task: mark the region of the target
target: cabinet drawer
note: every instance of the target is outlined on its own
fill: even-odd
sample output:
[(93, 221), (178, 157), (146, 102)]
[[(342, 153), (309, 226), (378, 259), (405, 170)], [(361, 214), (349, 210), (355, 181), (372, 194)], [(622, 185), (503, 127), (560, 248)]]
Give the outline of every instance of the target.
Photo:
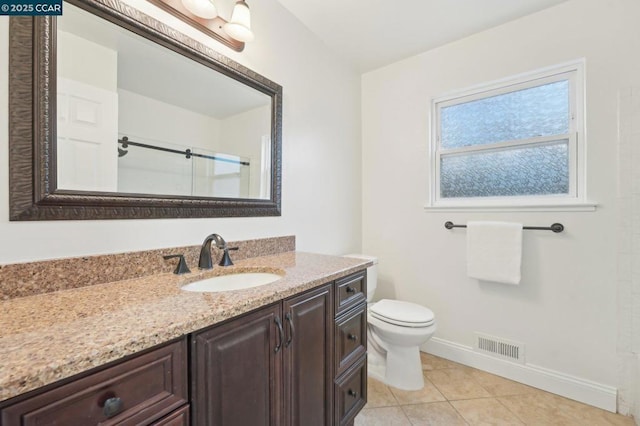
[(362, 303), (336, 320), (335, 329), (336, 346), (335, 355), (335, 367), (336, 375), (340, 375), (357, 359), (366, 353), (367, 324), (366, 309), (366, 304)]
[(358, 362), (336, 381), (335, 390), (336, 424), (341, 426), (349, 424), (366, 403), (367, 399), (367, 380), (366, 357), (362, 357)]
[(140, 425), (149, 424), (183, 405), (187, 403), (186, 339), (159, 348), (85, 377), (76, 380), (3, 409), (0, 423), (4, 426), (55, 425)]
[(362, 301), (366, 300), (366, 270), (349, 276), (336, 280), (336, 315), (341, 314)]
[(189, 407), (191, 406), (187, 405), (182, 408), (175, 411), (157, 422), (153, 423), (153, 426), (189, 426)]

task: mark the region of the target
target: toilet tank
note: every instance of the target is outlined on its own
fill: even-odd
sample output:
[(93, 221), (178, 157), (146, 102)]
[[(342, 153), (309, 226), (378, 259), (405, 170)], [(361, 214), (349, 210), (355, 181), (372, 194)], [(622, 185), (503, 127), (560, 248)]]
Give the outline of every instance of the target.
[(377, 269), (378, 261), (377, 257), (372, 256), (363, 254), (348, 254), (343, 257), (347, 257), (361, 259), (372, 261), (373, 265), (367, 268), (367, 302), (372, 302), (374, 295), (377, 285)]

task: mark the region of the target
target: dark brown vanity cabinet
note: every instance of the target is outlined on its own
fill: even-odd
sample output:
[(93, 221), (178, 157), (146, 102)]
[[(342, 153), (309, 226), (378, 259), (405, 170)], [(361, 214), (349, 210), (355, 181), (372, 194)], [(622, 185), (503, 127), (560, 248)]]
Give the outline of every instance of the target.
[(0, 403), (0, 426), (59, 425), (244, 426), (318, 426), (349, 425), (366, 402), (366, 273), (360, 272), (291, 297), (228, 321), (196, 332), (182, 338), (30, 393)]
[(333, 293), (332, 284), (328, 284), (214, 327), (194, 334), (192, 341), (192, 405), (194, 424), (201, 426), (280, 426), (284, 425), (325, 426), (333, 424)]
[(0, 422), (1, 426), (88, 425), (154, 425), (173, 426), (188, 424), (187, 367), (187, 350), (186, 337), (178, 341), (152, 350), (49, 390), (23, 399), (2, 409)]
[(190, 426), (190, 419), (189, 412), (190, 414), (190, 409), (189, 405), (186, 405), (158, 421), (152, 424), (151, 426)]

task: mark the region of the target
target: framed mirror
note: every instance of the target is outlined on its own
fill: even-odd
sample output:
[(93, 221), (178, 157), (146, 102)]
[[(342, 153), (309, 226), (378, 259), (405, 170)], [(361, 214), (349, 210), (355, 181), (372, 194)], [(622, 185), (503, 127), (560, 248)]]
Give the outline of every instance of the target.
[(10, 125), (10, 220), (103, 219), (258, 216), (280, 216), (281, 181), (282, 87), (131, 7), (114, 0), (65, 0), (63, 17), (10, 17), (10, 76), (9, 81)]

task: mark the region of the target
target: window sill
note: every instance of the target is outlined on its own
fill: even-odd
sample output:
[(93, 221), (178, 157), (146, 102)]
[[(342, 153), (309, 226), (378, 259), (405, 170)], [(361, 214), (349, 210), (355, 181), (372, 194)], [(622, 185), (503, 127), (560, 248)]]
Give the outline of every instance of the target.
[(471, 211), (476, 212), (591, 212), (596, 211), (597, 203), (591, 202), (575, 202), (577, 203), (557, 204), (521, 205), (512, 204), (498, 205), (441, 205), (437, 206), (425, 205), (424, 209), (426, 213), (447, 212), (467, 212)]

